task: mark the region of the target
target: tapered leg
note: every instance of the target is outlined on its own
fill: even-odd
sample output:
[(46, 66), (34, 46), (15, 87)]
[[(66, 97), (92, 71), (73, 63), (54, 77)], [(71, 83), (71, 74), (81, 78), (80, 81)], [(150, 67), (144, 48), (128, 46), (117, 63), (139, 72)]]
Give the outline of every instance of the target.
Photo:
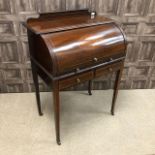
[(36, 96), (38, 111), (39, 115), (42, 116), (43, 114), (41, 108), (40, 96), (39, 89), (38, 77), (35, 65), (34, 66), (33, 62), (31, 62), (32, 69), (32, 73), (35, 87)]
[(117, 97), (119, 85), (120, 83), (122, 72), (123, 69), (121, 67), (121, 69), (117, 71), (115, 82), (114, 89), (113, 97), (112, 102), (111, 110), (111, 114), (114, 115), (115, 105)]
[(92, 95), (92, 90), (91, 92), (92, 88), (92, 80), (89, 80), (88, 83), (88, 94), (91, 95)]
[(53, 81), (53, 99), (54, 109), (55, 123), (56, 136), (56, 140), (58, 145), (61, 145), (60, 136), (60, 107), (59, 92), (59, 82), (57, 81)]

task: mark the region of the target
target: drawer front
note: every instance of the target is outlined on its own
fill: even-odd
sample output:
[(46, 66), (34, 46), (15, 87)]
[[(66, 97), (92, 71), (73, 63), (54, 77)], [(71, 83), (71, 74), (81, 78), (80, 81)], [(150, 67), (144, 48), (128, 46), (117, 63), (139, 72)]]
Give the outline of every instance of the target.
[(89, 72), (77, 75), (64, 79), (60, 81), (59, 85), (60, 89), (62, 89), (70, 87), (81, 83), (92, 79), (94, 78), (94, 72), (92, 71)]
[(120, 69), (123, 65), (123, 61), (115, 63), (102, 67), (103, 68), (100, 68), (96, 69), (95, 72), (95, 77), (99, 77), (103, 75), (104, 73), (108, 73), (116, 71)]

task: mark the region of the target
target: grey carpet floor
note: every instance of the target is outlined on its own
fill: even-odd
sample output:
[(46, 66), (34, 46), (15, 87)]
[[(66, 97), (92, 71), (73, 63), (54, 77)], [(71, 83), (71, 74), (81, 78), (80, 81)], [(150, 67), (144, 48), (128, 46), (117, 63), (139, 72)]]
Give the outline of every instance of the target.
[(81, 91), (75, 92), (61, 92), (61, 139), (62, 145), (58, 147), (55, 141), (55, 133), (52, 100), (52, 93), (41, 93), (41, 98), (44, 114), (41, 118), (38, 115), (36, 106), (35, 93), (13, 94), (0, 94), (0, 155), (151, 155), (155, 154), (155, 90), (123, 90), (119, 92), (116, 108), (115, 112), (116, 112), (115, 116), (110, 116), (110, 110), (112, 90), (106, 91), (93, 91), (93, 96), (88, 96), (86, 92)]

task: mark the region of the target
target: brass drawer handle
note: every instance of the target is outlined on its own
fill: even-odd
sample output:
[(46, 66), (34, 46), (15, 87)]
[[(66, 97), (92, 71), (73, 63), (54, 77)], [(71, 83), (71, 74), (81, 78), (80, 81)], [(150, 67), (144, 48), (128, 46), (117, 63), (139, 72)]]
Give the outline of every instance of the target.
[(114, 70), (111, 68), (109, 68), (109, 71), (112, 72)]
[(95, 57), (93, 60), (96, 62), (99, 60)]
[(110, 61), (113, 61), (113, 58), (110, 58)]
[(78, 78), (76, 79), (77, 83), (80, 83), (82, 81)]
[(76, 68), (76, 72), (79, 72), (80, 70), (80, 68)]

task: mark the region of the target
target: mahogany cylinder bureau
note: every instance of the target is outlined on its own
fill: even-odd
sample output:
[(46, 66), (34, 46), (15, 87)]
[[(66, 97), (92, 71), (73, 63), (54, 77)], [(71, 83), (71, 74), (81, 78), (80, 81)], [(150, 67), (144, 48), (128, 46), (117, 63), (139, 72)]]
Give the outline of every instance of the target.
[(88, 81), (88, 94), (91, 95), (92, 80), (105, 74), (116, 72), (116, 78), (114, 87), (114, 91), (111, 110), (111, 114), (114, 115), (114, 109), (124, 63), (126, 51), (126, 47), (127, 43), (123, 32), (119, 26), (112, 20), (102, 16), (98, 16), (95, 12), (90, 12), (87, 10), (77, 10), (79, 11), (74, 11), (51, 13), (46, 13), (42, 14), (37, 18), (32, 18), (27, 20), (27, 22), (23, 23), (25, 27), (26, 25), (28, 36), (29, 46), (31, 62), (33, 77), (36, 91), (36, 95), (38, 110), (40, 115), (42, 115), (40, 100), (38, 80), (38, 75), (44, 80), (46, 84), (52, 88), (53, 92), (53, 99), (55, 119), (56, 137), (57, 144), (61, 145), (60, 138), (60, 114), (59, 91), (72, 86)]

